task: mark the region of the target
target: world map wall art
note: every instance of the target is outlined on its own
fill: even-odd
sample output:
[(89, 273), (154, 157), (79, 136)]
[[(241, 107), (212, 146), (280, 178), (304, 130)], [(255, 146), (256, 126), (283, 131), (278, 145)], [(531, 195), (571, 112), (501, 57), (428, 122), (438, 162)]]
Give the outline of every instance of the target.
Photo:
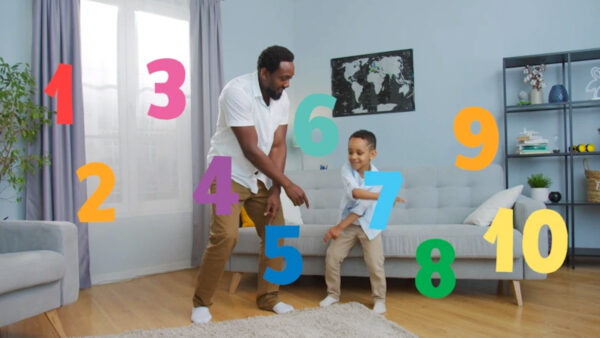
[(332, 75), (332, 94), (337, 100), (333, 112), (333, 117), (352, 116), (366, 114), (415, 111), (414, 89), (413, 49), (400, 50), (331, 59)]

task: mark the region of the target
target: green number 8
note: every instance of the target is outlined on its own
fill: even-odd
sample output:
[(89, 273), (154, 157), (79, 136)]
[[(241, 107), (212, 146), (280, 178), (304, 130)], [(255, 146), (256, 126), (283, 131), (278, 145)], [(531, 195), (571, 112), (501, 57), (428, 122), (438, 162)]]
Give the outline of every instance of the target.
[[(450, 294), (454, 289), (456, 282), (456, 278), (451, 266), (455, 258), (455, 253), (454, 249), (450, 243), (441, 239), (431, 239), (421, 243), (417, 249), (416, 260), (421, 267), (416, 276), (416, 286), (419, 292), (424, 295), (431, 298), (443, 298)], [(440, 259), (438, 263), (432, 262), (431, 253), (436, 247), (440, 252)], [(432, 283), (432, 276), (434, 272), (438, 272), (440, 276), (440, 283), (436, 288)]]

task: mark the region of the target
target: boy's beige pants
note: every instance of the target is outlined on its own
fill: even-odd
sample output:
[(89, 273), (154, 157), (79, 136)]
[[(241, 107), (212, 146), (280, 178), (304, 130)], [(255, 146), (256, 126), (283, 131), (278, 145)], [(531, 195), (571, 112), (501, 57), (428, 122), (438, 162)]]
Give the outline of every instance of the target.
[[(262, 277), (267, 267), (280, 271), (283, 265), (283, 258), (268, 259), (265, 255), (265, 230), (269, 217), (264, 215), (266, 209), (269, 192), (260, 180), (258, 184), (259, 189), (257, 194), (253, 194), (249, 189), (237, 183), (232, 180), (232, 192), (237, 193), (239, 197), (239, 203), (232, 205), (232, 212), (228, 215), (216, 215), (215, 204), (211, 205), (211, 214), (210, 237), (208, 245), (204, 252), (198, 274), (193, 302), (194, 307), (212, 305), (212, 298), (218, 286), (226, 264), (238, 240), (238, 230), (242, 205), (255, 224), (257, 234), (260, 238), (260, 251), (258, 273), (257, 306), (262, 309), (270, 310), (279, 302), (278, 297), (279, 285), (268, 282)], [(271, 225), (285, 225), (281, 207)], [(211, 193), (215, 193), (214, 183), (211, 189)], [(279, 239), (279, 245), (283, 245), (283, 240)]]
[(373, 302), (385, 301), (386, 287), (386, 281), (384, 269), (384, 258), (381, 234), (370, 241), (360, 226), (353, 224), (346, 228), (342, 234), (337, 239), (332, 241), (327, 250), (326, 257), (326, 273), (325, 277), (327, 286), (327, 294), (339, 300), (340, 296), (340, 268), (341, 264), (357, 241), (360, 241), (364, 254), (364, 259), (370, 273), (370, 278)]

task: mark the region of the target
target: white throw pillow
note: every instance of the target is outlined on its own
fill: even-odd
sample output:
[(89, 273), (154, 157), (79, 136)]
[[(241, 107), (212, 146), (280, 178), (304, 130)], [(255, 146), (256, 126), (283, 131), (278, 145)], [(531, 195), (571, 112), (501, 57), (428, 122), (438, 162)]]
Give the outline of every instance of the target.
[(512, 208), (515, 202), (523, 190), (523, 185), (519, 185), (496, 193), (487, 200), (466, 218), (463, 223), (466, 224), (472, 224), (482, 226), (489, 226), (492, 222), (500, 208)]
[(300, 209), (298, 206), (294, 206), (293, 202), (289, 198), (283, 189), (281, 189), (280, 200), (285, 222), (285, 225), (303, 225), (303, 221), (302, 221)]

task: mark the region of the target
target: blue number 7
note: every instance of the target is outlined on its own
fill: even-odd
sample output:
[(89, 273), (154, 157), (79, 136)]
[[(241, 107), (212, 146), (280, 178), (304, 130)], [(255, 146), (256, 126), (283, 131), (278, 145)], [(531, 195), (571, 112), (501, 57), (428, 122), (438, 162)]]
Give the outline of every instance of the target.
[(284, 285), (290, 284), (297, 280), (301, 273), (303, 268), (302, 256), (296, 248), (289, 246), (278, 246), (278, 238), (295, 238), (299, 237), (299, 226), (296, 225), (292, 226), (266, 226), (265, 241), (265, 255), (269, 258), (282, 257), (286, 260), (285, 268), (280, 272), (267, 267), (263, 277), (267, 281), (275, 284)]
[(383, 186), (370, 223), (369, 228), (373, 229), (382, 230), (386, 228), (393, 205), (403, 182), (403, 178), (400, 172), (379, 172), (365, 171), (365, 184), (370, 186), (381, 185)]

